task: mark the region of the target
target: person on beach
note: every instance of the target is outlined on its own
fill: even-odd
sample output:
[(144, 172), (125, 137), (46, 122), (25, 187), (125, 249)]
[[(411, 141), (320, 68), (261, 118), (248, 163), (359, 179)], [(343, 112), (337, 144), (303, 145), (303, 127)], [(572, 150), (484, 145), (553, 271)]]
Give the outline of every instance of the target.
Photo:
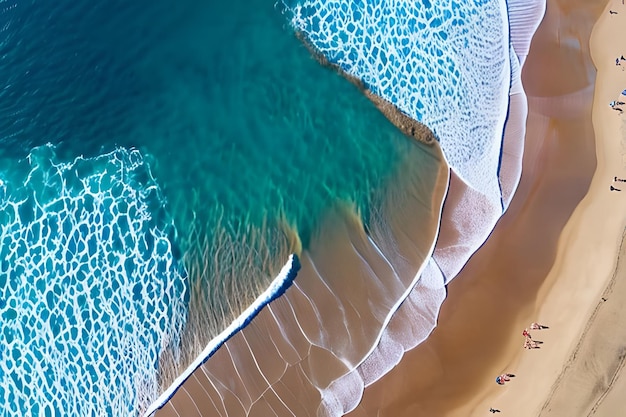
[(488, 410), (492, 413), (502, 412), (500, 410), (492, 408), (491, 408)]
[(538, 344), (534, 341), (531, 339), (527, 337), (525, 340), (523, 347), (526, 349), (534, 349), (539, 348)]
[(536, 330), (547, 329), (548, 327), (549, 326), (542, 325), (538, 323), (534, 322), (529, 325), (530, 329)]
[(504, 374), (502, 374), (496, 377), (496, 383), (500, 385), (504, 385), (506, 381), (507, 382), (510, 381), (510, 377), (512, 377), (515, 375), (506, 373)]
[(611, 10), (609, 10), (609, 13), (612, 14), (618, 14), (618, 12)]
[(626, 182), (626, 179), (619, 178), (615, 176), (614, 179), (614, 181), (619, 182)]
[(611, 185), (610, 188), (611, 191), (621, 191), (621, 189), (618, 189), (614, 187)]
[(524, 329), (524, 331), (522, 333), (523, 336), (527, 338), (532, 339), (532, 337), (528, 331), (528, 329)]

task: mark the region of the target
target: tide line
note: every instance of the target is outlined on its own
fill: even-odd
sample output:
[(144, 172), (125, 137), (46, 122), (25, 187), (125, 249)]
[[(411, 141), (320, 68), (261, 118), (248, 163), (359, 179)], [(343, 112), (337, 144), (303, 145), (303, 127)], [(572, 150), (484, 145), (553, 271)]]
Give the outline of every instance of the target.
[(263, 293), (240, 315), (223, 331), (209, 342), (205, 348), (201, 353), (174, 381), (167, 390), (165, 390), (157, 400), (153, 402), (144, 414), (144, 417), (151, 416), (168, 402), (191, 375), (197, 369), (213, 356), (214, 353), (232, 337), (249, 324), (259, 313), (264, 307), (282, 295), (292, 284), (295, 279), (300, 268), (300, 263), (297, 255), (292, 254), (277, 276)]

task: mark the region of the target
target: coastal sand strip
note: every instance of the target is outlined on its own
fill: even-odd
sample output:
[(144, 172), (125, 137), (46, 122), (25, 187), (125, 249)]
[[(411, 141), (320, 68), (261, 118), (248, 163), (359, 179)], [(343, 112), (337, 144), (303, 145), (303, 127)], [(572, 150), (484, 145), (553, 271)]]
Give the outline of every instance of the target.
[[(293, 285), (280, 297), (261, 310), (250, 324), (230, 339), (185, 382), (163, 409), (157, 412), (158, 416), (194, 415), (211, 416), (225, 413), (229, 416), (295, 415), (299, 416), (322, 415), (329, 409), (336, 412), (353, 407), (358, 400), (363, 384), (354, 368), (371, 350), (388, 319), (389, 312), (409, 289), (420, 267), (430, 256), (438, 229), (440, 211), (448, 180), (448, 170), (439, 147), (413, 144), (424, 166), (415, 170), (409, 165), (401, 166), (402, 177), (400, 183), (394, 185), (380, 212), (371, 212), (370, 235), (366, 234), (358, 216), (351, 210), (339, 209), (328, 217), (308, 251), (301, 255), (301, 269)], [(408, 165), (416, 155), (407, 155)]]
[(563, 232), (556, 261), (539, 294), (534, 316), (550, 323), (551, 331), (540, 334), (545, 343), (539, 351), (521, 352), (511, 355), (510, 367), (521, 377), (496, 396), (493, 387), (473, 415), (480, 415), (479, 409), (487, 406), (488, 401), (497, 401), (495, 407), (506, 411), (508, 415), (544, 415), (548, 416), (619, 415), (624, 405), (611, 409), (602, 402), (612, 385), (618, 381), (623, 363), (625, 331), (617, 328), (612, 333), (612, 326), (619, 326), (619, 317), (623, 316), (624, 292), (620, 278), (620, 267), (615, 267), (621, 248), (626, 220), (626, 202), (618, 193), (609, 191), (614, 176), (624, 176), (619, 140), (622, 117), (608, 107), (609, 101), (617, 97), (626, 79), (614, 63), (615, 55), (619, 56), (620, 43), (613, 40), (624, 39), (626, 26), (607, 11), (611, 8), (624, 11), (620, 1), (612, 0), (603, 11), (591, 37), (591, 53), (598, 69), (593, 106), (593, 124), (595, 132), (598, 165), (588, 194), (577, 208)]
[[(579, 339), (552, 387), (548, 397), (541, 409), (541, 416), (595, 415), (602, 416), (619, 415), (626, 406), (626, 401), (617, 394), (616, 385), (624, 385), (623, 369), (626, 359), (626, 328), (623, 324), (626, 320), (626, 267), (624, 263), (626, 252), (626, 231), (621, 234), (621, 243), (618, 250), (615, 269), (582, 332)], [(608, 102), (619, 98), (619, 92), (626, 88), (626, 73), (615, 65), (615, 58), (626, 52), (626, 9), (619, 0), (611, 0), (596, 25), (590, 41), (594, 62), (598, 69), (594, 107), (594, 126), (596, 133), (600, 168), (597, 174), (598, 193), (605, 198), (594, 196), (595, 200), (616, 207), (615, 215), (604, 219), (608, 225), (616, 228), (623, 227), (626, 222), (625, 205), (620, 195), (614, 195), (606, 190), (607, 177), (612, 172), (623, 178), (625, 170), (622, 162), (621, 141), (626, 139), (625, 118), (607, 106)], [(613, 236), (609, 233), (606, 237), (608, 244)], [(624, 183), (610, 182), (617, 187)], [(609, 10), (619, 12), (612, 15)], [(626, 101), (626, 96), (622, 95), (622, 101)], [(626, 61), (620, 61), (625, 67)]]
[[(626, 298), (626, 267), (624, 263), (626, 256), (626, 229), (622, 237), (617, 264), (611, 279), (594, 309), (574, 349), (553, 385), (548, 397), (541, 409), (539, 416), (569, 416), (573, 415), (586, 416), (596, 415), (599, 409), (605, 405), (604, 400), (621, 376), (626, 360), (626, 328), (623, 324), (626, 319), (626, 310), (623, 305)], [(615, 414), (625, 406), (624, 398), (620, 398), (619, 408), (605, 407), (598, 415), (610, 415), (609, 411)]]
[[(594, 72), (586, 46), (592, 26), (604, 6), (604, 2), (549, 0), (546, 15), (534, 37), (522, 76), (525, 89), (529, 97), (529, 114), (521, 183), (511, 205), (484, 246), (477, 252), (449, 287), (449, 295), (442, 308), (438, 326), (426, 342), (406, 354), (401, 363), (389, 374), (367, 389), (359, 407), (366, 416), (437, 416), (456, 415), (466, 417), (474, 410), (478, 416), (488, 414), (489, 407), (497, 404), (486, 390), (502, 388), (493, 383), (493, 378), (507, 368), (512, 356), (520, 352), (523, 339), (520, 332), (531, 320), (540, 319), (533, 312), (539, 290), (555, 260), (557, 243), (562, 230), (573, 210), (586, 193), (595, 167), (593, 132), (591, 125), (591, 103)], [(519, 376), (507, 390), (519, 382)]]

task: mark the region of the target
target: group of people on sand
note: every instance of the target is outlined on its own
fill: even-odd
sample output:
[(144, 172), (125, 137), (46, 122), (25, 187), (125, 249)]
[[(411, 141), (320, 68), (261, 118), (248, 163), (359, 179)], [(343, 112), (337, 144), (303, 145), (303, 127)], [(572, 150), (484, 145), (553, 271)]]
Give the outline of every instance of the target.
[[(539, 344), (543, 342), (533, 340), (531, 335), (528, 329), (535, 330), (547, 329), (549, 327), (535, 322), (530, 324), (529, 328), (524, 329), (522, 333), (525, 339), (524, 348), (528, 349), (532, 349), (539, 348)], [(498, 385), (503, 385), (510, 380), (510, 378), (516, 376), (508, 373), (504, 373), (496, 377), (495, 380)]]
[[(621, 106), (626, 104), (626, 102), (622, 101), (618, 100), (614, 100), (609, 103), (609, 105), (613, 110), (618, 111), (620, 115), (623, 114), (623, 110)], [(621, 65), (621, 61), (626, 59), (623, 55), (616, 59), (616, 65)], [(618, 191), (616, 192), (622, 191), (621, 188), (618, 188), (613, 185), (610, 185), (610, 191)], [(613, 180), (615, 182), (626, 182), (626, 179), (622, 179), (615, 176)], [(621, 96), (626, 96), (626, 89), (621, 92)]]
[(506, 383), (504, 382), (510, 381), (510, 378), (515, 376), (514, 374), (506, 373), (504, 374), (502, 374), (496, 377), (496, 383), (500, 385), (504, 385)]
[[(540, 341), (533, 340), (531, 335), (529, 332), (527, 327), (522, 333), (522, 334), (525, 338), (524, 345), (522, 346), (526, 349), (534, 349), (539, 348)], [(534, 330), (539, 330), (547, 328), (547, 326), (544, 326), (537, 323), (531, 323), (530, 328)]]
[[(616, 175), (613, 180), (615, 182), (626, 182), (626, 179), (618, 178)], [(610, 190), (613, 191), (621, 191), (621, 189), (617, 188), (612, 185), (610, 185)]]
[[(608, 103), (612, 110), (619, 111), (617, 112), (621, 115), (623, 112), (622, 106), (626, 104), (626, 102), (622, 101), (618, 99), (619, 100), (612, 100), (612, 101)], [(626, 90), (625, 90), (623, 91), (622, 91), (621, 95), (626, 95)]]

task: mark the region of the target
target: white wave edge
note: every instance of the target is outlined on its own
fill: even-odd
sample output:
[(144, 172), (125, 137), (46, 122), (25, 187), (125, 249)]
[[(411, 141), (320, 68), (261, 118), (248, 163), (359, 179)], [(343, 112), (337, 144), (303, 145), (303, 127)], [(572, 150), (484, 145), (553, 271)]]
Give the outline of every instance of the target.
[[(287, 289), (285, 285), (290, 286), (289, 280), (294, 281), (297, 277), (290, 278), (294, 272), (294, 255), (292, 254), (277, 276), (263, 293), (240, 315), (223, 331), (219, 335), (212, 339), (198, 356), (174, 381), (167, 390), (162, 393), (157, 400), (153, 402), (144, 414), (144, 417), (149, 417), (165, 405), (190, 376), (226, 342), (249, 324), (251, 318), (255, 316), (266, 306), (276, 299), (284, 295)], [(346, 374), (338, 376), (337, 380), (348, 374), (355, 372), (362, 363), (373, 353), (381, 339), (393, 315), (418, 283), (424, 270), (432, 257), (438, 237), (444, 200), (446, 196), (444, 195), (438, 208), (438, 222), (437, 231), (429, 248), (427, 256), (420, 266), (415, 276), (402, 295), (389, 311), (371, 348), (358, 363), (353, 365), (351, 370)], [(393, 266), (372, 238), (368, 235), (368, 240), (376, 250), (394, 270)], [(322, 400), (328, 396), (324, 395), (326, 390), (319, 390), (322, 395)]]
[(190, 376), (195, 371), (207, 360), (227, 341), (241, 330), (246, 327), (251, 318), (257, 315), (265, 306), (285, 292), (285, 285), (289, 286), (293, 280), (292, 275), (294, 272), (294, 255), (290, 255), (288, 260), (277, 276), (263, 293), (257, 297), (253, 303), (242, 313), (224, 330), (219, 335), (212, 339), (198, 356), (174, 381), (167, 390), (162, 393), (157, 400), (153, 402), (144, 414), (144, 417), (152, 415), (167, 403)]

